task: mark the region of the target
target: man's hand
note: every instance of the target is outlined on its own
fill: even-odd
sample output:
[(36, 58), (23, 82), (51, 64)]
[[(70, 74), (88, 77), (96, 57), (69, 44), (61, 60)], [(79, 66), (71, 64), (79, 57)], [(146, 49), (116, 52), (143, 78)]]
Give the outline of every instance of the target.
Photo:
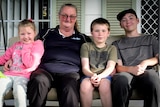
[(138, 76), (144, 73), (146, 68), (147, 67), (145, 67), (141, 65), (136, 65), (138, 66), (133, 66), (129, 68), (129, 72), (133, 74), (134, 75)]

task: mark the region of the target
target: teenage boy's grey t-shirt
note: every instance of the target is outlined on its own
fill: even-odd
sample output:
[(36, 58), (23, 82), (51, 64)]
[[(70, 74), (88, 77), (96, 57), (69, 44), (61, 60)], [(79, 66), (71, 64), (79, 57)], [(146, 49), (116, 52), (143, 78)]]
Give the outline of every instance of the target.
[(128, 66), (133, 66), (137, 65), (142, 61), (149, 58), (154, 57), (155, 57), (156, 54), (158, 54), (158, 41), (154, 36), (146, 35), (140, 35), (142, 36), (134, 37), (125, 37), (117, 41), (113, 42), (113, 46), (114, 44), (117, 48), (118, 54), (118, 59), (121, 59), (123, 63), (123, 65)]

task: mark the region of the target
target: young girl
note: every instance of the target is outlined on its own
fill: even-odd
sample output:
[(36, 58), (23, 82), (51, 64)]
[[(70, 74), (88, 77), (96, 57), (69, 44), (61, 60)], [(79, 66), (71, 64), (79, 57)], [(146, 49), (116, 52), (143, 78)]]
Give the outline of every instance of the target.
[(4, 55), (0, 56), (0, 65), (4, 65), (7, 61), (11, 60), (12, 63), (9, 70), (5, 71), (4, 72), (5, 78), (0, 78), (0, 107), (4, 106), (3, 105), (3, 98), (8, 91), (13, 88), (13, 93), (14, 97), (15, 107), (25, 107), (27, 106), (26, 101), (27, 97), (26, 99), (27, 82), (28, 83), (31, 72), (35, 70), (39, 64), (42, 56), (44, 52), (44, 49), (42, 41), (38, 40), (34, 40), (37, 34), (35, 24), (30, 20), (25, 19), (19, 23), (18, 28), (18, 32), (20, 41), (17, 42), (7, 49)]
[(92, 101), (92, 97), (93, 91), (96, 87), (99, 91), (99, 92), (102, 104), (103, 107), (112, 107), (112, 102), (110, 85), (111, 77), (110, 75), (114, 70), (117, 60), (117, 54), (116, 47), (112, 45), (108, 45), (107, 46), (106, 41), (110, 34), (110, 24), (106, 19), (102, 18), (96, 18), (91, 24), (91, 33), (93, 38), (93, 42), (84, 43), (81, 48), (81, 56), (82, 66), (82, 70), (85, 76), (81, 83), (80, 87), (80, 91), (81, 103), (82, 107), (91, 107)]

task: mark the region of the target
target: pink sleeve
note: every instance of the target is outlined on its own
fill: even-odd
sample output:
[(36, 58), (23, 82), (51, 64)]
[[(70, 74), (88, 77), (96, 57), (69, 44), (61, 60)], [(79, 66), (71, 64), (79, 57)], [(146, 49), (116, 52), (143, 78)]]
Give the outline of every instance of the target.
[(43, 42), (40, 40), (35, 41), (33, 44), (28, 45), (26, 44), (23, 45), (22, 54), (22, 60), (23, 64), (27, 67), (25, 68), (30, 68), (34, 69), (38, 67), (37, 66), (40, 64), (41, 58), (44, 52)]
[(17, 43), (14, 44), (5, 51), (5, 53), (1, 56), (0, 57), (0, 65), (4, 65), (8, 60), (12, 58), (13, 51)]

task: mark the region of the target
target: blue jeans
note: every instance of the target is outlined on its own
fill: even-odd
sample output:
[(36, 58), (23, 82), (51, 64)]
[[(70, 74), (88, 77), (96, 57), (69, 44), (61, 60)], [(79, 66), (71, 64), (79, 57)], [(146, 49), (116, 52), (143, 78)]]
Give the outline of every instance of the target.
[[(80, 80), (81, 83), (82, 81), (82, 80), (86, 78), (91, 78), (88, 76), (83, 76)], [(112, 76), (106, 76), (108, 77), (104, 77), (107, 79), (111, 81)]]

